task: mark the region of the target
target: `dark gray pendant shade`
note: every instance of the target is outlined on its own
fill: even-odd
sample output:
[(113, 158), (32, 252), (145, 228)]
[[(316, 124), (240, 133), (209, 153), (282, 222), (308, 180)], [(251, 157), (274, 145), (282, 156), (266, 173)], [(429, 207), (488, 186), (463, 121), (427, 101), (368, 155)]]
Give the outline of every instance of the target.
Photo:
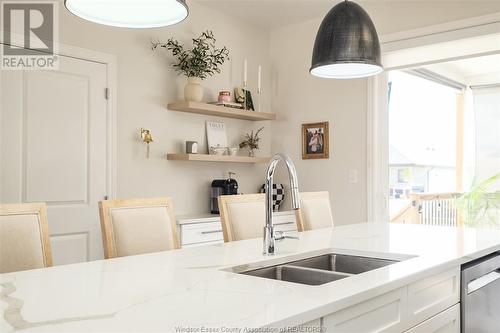
[(383, 71), (379, 41), (376, 29), (370, 17), (362, 7), (352, 1), (345, 1), (334, 6), (324, 18), (318, 31), (314, 46), (312, 59), (311, 74), (319, 77), (344, 79), (364, 77), (378, 74)]

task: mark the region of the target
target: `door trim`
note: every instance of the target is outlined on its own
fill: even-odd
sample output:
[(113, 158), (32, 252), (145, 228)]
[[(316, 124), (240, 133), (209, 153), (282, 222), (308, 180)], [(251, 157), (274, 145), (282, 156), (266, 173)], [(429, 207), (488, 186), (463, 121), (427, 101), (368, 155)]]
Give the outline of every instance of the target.
[[(384, 84), (386, 85), (387, 76), (385, 72), (377, 76), (368, 79), (367, 90), (367, 222), (389, 222), (388, 203), (388, 125), (386, 91)], [(392, 57), (404, 57), (411, 51), (419, 52), (418, 48), (435, 47), (439, 48), (440, 44), (444, 48), (449, 47), (451, 42), (467, 39), (480, 38), (484, 41), (489, 38), (500, 38), (499, 30), (500, 26), (500, 12), (466, 19), (381, 36), (382, 58), (386, 57), (390, 52)], [(500, 52), (500, 47), (494, 47), (495, 43), (490, 43), (485, 48), (471, 47), (461, 51), (460, 58), (485, 55)], [(435, 59), (428, 58), (426, 63), (439, 62), (450, 60), (456, 60), (457, 56), (449, 55), (445, 52), (441, 52)], [(394, 67), (388, 66), (385, 70), (423, 65), (409, 58)]]
[[(108, 92), (107, 99), (107, 162), (107, 178), (106, 191), (109, 199), (115, 199), (117, 194), (117, 59), (116, 55), (110, 54), (66, 44), (54, 42), (58, 47), (58, 51), (56, 54), (72, 58), (104, 64), (106, 67), (106, 75)], [(19, 34), (12, 34), (12, 41), (23, 40)], [(3, 31), (0, 29), (0, 45), (6, 44), (3, 40)], [(21, 47), (23, 46), (13, 42), (12, 45)]]

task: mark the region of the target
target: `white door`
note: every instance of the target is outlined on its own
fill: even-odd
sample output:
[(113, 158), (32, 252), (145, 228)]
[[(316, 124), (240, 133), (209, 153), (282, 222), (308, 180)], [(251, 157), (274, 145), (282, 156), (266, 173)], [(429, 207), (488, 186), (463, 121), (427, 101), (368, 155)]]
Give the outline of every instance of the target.
[(107, 84), (106, 65), (59, 55), (59, 70), (1, 71), (1, 134), (1, 186), (0, 201), (5, 203), (14, 202), (46, 202), (48, 207), (48, 220), (54, 264), (62, 264), (99, 259), (103, 257), (97, 202), (106, 196), (107, 182), (107, 104), (105, 89)]

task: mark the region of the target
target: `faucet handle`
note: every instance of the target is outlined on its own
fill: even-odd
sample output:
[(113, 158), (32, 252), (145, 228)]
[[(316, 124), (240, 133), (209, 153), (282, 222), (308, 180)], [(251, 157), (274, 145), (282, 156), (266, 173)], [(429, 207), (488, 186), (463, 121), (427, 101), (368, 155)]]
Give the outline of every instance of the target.
[(300, 238), (296, 236), (292, 236), (284, 235), (286, 234), (282, 231), (275, 231), (275, 239), (276, 241), (280, 241), (286, 239), (293, 239), (297, 240)]

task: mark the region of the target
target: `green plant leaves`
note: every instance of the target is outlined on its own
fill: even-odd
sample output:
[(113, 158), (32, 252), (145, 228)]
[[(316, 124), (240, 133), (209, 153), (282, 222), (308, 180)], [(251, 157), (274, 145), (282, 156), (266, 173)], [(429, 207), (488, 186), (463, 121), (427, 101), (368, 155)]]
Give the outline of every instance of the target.
[(490, 189), (493, 185), (500, 181), (500, 172), (480, 182), (475, 181), (469, 192), (462, 195), (457, 199), (455, 203), (458, 209), (460, 209), (466, 218), (466, 222), (469, 224), (474, 224), (479, 222), (490, 224), (496, 224), (500, 225), (499, 217), (500, 211), (500, 191)]
[(259, 149), (259, 143), (260, 139), (259, 135), (260, 133), (264, 128), (265, 127), (261, 127), (261, 128), (257, 130), (257, 132), (252, 131), (249, 135), (248, 132), (245, 136), (245, 140), (240, 143), (239, 145), (240, 149), (247, 147), (251, 149)]
[(173, 64), (174, 69), (180, 74), (190, 77), (197, 77), (203, 79), (221, 72), (220, 68), (229, 57), (229, 51), (225, 46), (218, 50), (215, 45), (216, 41), (212, 31), (207, 30), (197, 38), (192, 39), (193, 48), (184, 50), (184, 46), (177, 41), (171, 38), (165, 43), (160, 41), (156, 42), (152, 42), (152, 49), (155, 50), (159, 47), (164, 48), (172, 53), (176, 60)]

